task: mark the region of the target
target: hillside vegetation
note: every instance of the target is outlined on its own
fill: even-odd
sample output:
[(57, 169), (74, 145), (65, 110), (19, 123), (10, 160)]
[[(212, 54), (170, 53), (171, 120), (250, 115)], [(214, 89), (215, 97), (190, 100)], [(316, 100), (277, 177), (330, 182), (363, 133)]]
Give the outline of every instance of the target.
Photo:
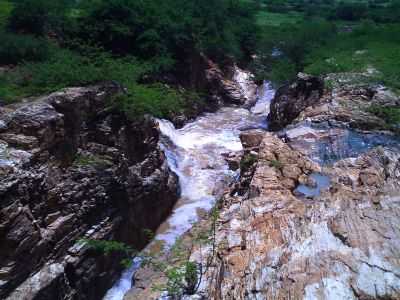
[(124, 99), (119, 99), (121, 107), (135, 109), (130, 114), (150, 113), (162, 117), (167, 112), (182, 110), (198, 97), (194, 97), (192, 92), (179, 92), (173, 86), (161, 84), (166, 74), (172, 74), (178, 78), (183, 77), (190, 69), (191, 57), (201, 52), (216, 61), (228, 56), (244, 61), (254, 51), (256, 28), (255, 21), (255, 5), (250, 5), (237, 1), (209, 1), (173, 0), (168, 2), (160, 0), (88, 0), (84, 1), (54, 0), (16, 0), (2, 3), (0, 9), (0, 65), (5, 66), (0, 73), (0, 99), (5, 103), (15, 102), (22, 98), (49, 92), (68, 86), (86, 85), (106, 80), (115, 80), (128, 89)]
[[(107, 80), (117, 81), (127, 88), (127, 94), (119, 103), (120, 107), (129, 108), (131, 115), (146, 113), (163, 116), (168, 112), (181, 111), (200, 99), (193, 91), (183, 92), (179, 87), (180, 78), (187, 78), (191, 68), (193, 55), (203, 53), (215, 61), (223, 63), (226, 58), (232, 58), (255, 73), (258, 80), (268, 79), (279, 85), (292, 80), (298, 72), (303, 71), (318, 75), (334, 72), (369, 72), (371, 80), (399, 90), (400, 46), (400, 0), (339, 1), (335, 0), (215, 0), (211, 1), (173, 0), (169, 1), (155, 0), (87, 0), (83, 1), (65, 0), (7, 0), (0, 3), (0, 65), (4, 66), (0, 73), (0, 101), (7, 103), (18, 101), (23, 98), (53, 91), (68, 86), (85, 85)], [(172, 77), (177, 80), (165, 80)]]

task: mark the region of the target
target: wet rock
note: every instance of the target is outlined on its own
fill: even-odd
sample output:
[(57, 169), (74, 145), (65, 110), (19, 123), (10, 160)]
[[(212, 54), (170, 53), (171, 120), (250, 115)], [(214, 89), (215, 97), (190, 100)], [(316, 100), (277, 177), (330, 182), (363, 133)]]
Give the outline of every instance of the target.
[(120, 240), (140, 250), (148, 241), (143, 228), (154, 230), (168, 215), (177, 199), (178, 187), (177, 176), (170, 171), (164, 155), (158, 146), (159, 131), (156, 124), (149, 118), (136, 122), (129, 121), (124, 114), (106, 109), (108, 98), (120, 92), (118, 85), (106, 83), (98, 86), (66, 89), (38, 99), (33, 102), (6, 108), (0, 111), (2, 125), (0, 137), (0, 299), (100, 299), (121, 273), (121, 255), (106, 256), (76, 243), (80, 238)]
[(240, 138), (241, 142), (245, 148), (255, 148), (259, 147), (261, 143), (265, 132), (261, 130), (255, 129), (253, 130), (249, 130), (245, 131), (240, 134)]
[(225, 103), (244, 105), (247, 101), (249, 103), (255, 99), (256, 86), (253, 82), (250, 74), (240, 69), (236, 65), (232, 65), (230, 72), (224, 72), (219, 66), (209, 59), (204, 56), (201, 56), (205, 72), (204, 84), (209, 93), (217, 99), (221, 99)]
[(297, 80), (290, 84), (284, 86), (278, 89), (274, 98), (271, 103), (269, 118), (269, 127), (273, 130), (280, 130), (297, 118), (302, 111), (306, 108), (317, 104), (322, 96), (324, 88), (324, 82), (320, 78), (311, 76), (305, 74), (299, 73)]

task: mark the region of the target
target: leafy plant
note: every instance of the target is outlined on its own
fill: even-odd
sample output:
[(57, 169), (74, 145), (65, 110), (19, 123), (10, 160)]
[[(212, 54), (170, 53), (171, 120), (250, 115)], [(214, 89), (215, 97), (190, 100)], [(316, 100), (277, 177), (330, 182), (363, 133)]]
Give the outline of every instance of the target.
[(4, 33), (0, 32), (0, 40), (2, 41), (0, 45), (0, 64), (15, 64), (19, 63), (23, 61), (41, 61), (46, 60), (50, 53), (50, 44), (46, 40), (33, 37), (29, 35), (20, 35), (9, 33)]
[(12, 11), (9, 20), (9, 26), (13, 31), (18, 32), (29, 33), (37, 35), (42, 35), (49, 31), (54, 30), (63, 23), (68, 5), (68, 0), (22, 0), (18, 1), (15, 1), (15, 6)]
[(90, 155), (78, 155), (75, 157), (74, 164), (81, 166), (102, 166), (104, 167), (110, 165), (111, 162), (107, 159), (103, 157), (99, 156)]
[(283, 163), (281, 161), (273, 159), (273, 160), (270, 161), (269, 166), (272, 167), (277, 168), (275, 169), (281, 170), (283, 167)]
[(242, 173), (247, 172), (251, 167), (252, 166), (257, 162), (257, 156), (252, 154), (247, 154), (243, 156), (240, 162), (240, 169)]
[(395, 127), (400, 125), (400, 108), (398, 107), (386, 107), (377, 105), (373, 105), (368, 108), (368, 112), (372, 113), (377, 116), (381, 118), (391, 127)]

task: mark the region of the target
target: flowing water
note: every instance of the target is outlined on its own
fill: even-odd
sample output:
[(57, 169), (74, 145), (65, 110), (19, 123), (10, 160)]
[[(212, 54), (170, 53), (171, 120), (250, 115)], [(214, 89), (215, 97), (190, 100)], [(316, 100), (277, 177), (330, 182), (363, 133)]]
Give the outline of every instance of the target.
[[(265, 83), (258, 91), (257, 102), (250, 110), (236, 107), (224, 107), (214, 113), (209, 113), (202, 116), (180, 129), (175, 129), (172, 123), (166, 120), (158, 120), (161, 133), (160, 145), (166, 155), (170, 168), (178, 175), (181, 193), (171, 215), (159, 228), (156, 234), (155, 241), (161, 241), (168, 248), (199, 219), (201, 212), (210, 210), (216, 201), (238, 174), (230, 170), (225, 157), (233, 153), (238, 155), (243, 150), (239, 137), (241, 131), (254, 128), (267, 129), (266, 117), (269, 112), (269, 106), (275, 92), (269, 83)], [(379, 145), (391, 146), (398, 143), (398, 139), (380, 134), (372, 134), (358, 133), (352, 130), (318, 126), (312, 129), (321, 135), (326, 135), (326, 139), (313, 139), (309, 141), (305, 136), (299, 140), (309, 149), (308, 156), (323, 165), (328, 165), (340, 159), (355, 156)], [(132, 266), (123, 273), (121, 278), (105, 296), (103, 300), (122, 300), (125, 293), (131, 288), (133, 275), (140, 266), (140, 258), (135, 258)], [(313, 197), (319, 195), (321, 191), (328, 188), (331, 180), (323, 174), (314, 173), (310, 176), (315, 186), (298, 185), (296, 192), (308, 197)], [(302, 130), (311, 130), (306, 125)]]
[[(197, 221), (202, 211), (210, 211), (217, 199), (222, 196), (224, 189), (238, 176), (236, 172), (229, 170), (225, 157), (231, 153), (239, 153), (243, 150), (239, 137), (241, 131), (252, 128), (267, 128), (266, 117), (269, 111), (269, 104), (275, 94), (269, 83), (265, 83), (259, 90), (257, 103), (251, 110), (235, 107), (224, 107), (214, 113), (207, 113), (180, 129), (175, 129), (172, 123), (166, 120), (158, 120), (162, 136), (160, 145), (165, 152), (170, 168), (178, 175), (181, 192), (180, 197), (175, 206), (171, 215), (159, 228), (156, 234), (155, 240), (162, 240), (167, 247), (173, 245), (177, 238), (189, 229), (192, 223)], [(124, 272), (121, 278), (107, 294), (104, 300), (120, 300), (131, 287), (131, 279), (134, 273), (140, 265), (140, 261), (135, 260), (133, 266)]]

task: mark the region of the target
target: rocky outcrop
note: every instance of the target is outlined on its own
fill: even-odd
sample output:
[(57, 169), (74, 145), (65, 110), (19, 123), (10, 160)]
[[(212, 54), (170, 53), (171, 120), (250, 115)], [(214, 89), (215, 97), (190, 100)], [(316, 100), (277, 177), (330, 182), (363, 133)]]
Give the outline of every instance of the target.
[(223, 103), (228, 104), (233, 104), (242, 105), (253, 100), (257, 87), (253, 81), (252, 76), (249, 72), (241, 70), (233, 61), (227, 61), (223, 62), (223, 68), (204, 55), (200, 54), (193, 58), (191, 63), (192, 67), (191, 74), (192, 86), (201, 91), (206, 91), (209, 98), (218, 106)]
[(297, 118), (302, 111), (306, 108), (317, 104), (323, 94), (324, 86), (323, 80), (317, 77), (311, 76), (301, 73), (299, 73), (297, 80), (290, 84), (283, 86), (278, 89), (272, 102), (271, 103), (269, 118), (269, 128), (272, 130), (280, 130)]
[[(326, 122), (329, 126), (350, 128), (360, 130), (385, 130), (389, 127), (385, 120), (373, 114), (370, 110), (372, 106), (397, 107), (400, 105), (400, 97), (384, 87), (370, 84), (364, 74), (333, 74), (327, 75), (324, 79), (320, 79), (306, 75), (301, 74), (297, 81), (289, 85), (280, 88), (271, 104), (271, 112), (269, 116), (269, 121), (270, 129), (275, 130), (280, 130), (289, 125), (295, 126), (299, 123), (306, 121), (316, 124)], [(324, 82), (330, 86), (323, 90)]]
[[(400, 268), (398, 247), (400, 242), (399, 220), (400, 188), (400, 154), (396, 151), (381, 147), (351, 159), (343, 159), (328, 167), (324, 167), (323, 172), (330, 178), (330, 187), (322, 191), (320, 195), (310, 198), (305, 198), (294, 193), (297, 185), (306, 181), (310, 174), (322, 171), (320, 166), (272, 135), (266, 132), (261, 143), (257, 161), (248, 192), (242, 196), (232, 193), (226, 195), (222, 204), (216, 232), (217, 253), (213, 257), (213, 263), (204, 276), (197, 295), (187, 298), (224, 299), (399, 299)], [(204, 263), (211, 252), (205, 246), (196, 248), (190, 259)]]
[[(219, 213), (216, 224), (211, 224), (206, 217), (197, 226), (206, 228), (202, 233), (203, 242), (199, 242), (196, 226), (181, 238), (188, 243), (184, 257), (196, 263), (201, 274), (199, 288), (194, 295), (183, 295), (184, 299), (400, 299), (400, 257), (397, 249), (400, 244), (399, 218), (400, 210), (400, 162), (399, 141), (391, 132), (359, 130), (364, 128), (373, 129), (383, 129), (382, 120), (368, 112), (367, 107), (373, 104), (392, 106), (399, 100), (395, 95), (380, 87), (348, 85), (342, 82), (322, 92), (317, 85), (303, 83), (302, 87), (294, 84), (275, 98), (275, 112), (282, 111), (282, 116), (276, 119), (280, 131), (274, 134), (259, 130), (243, 131), (240, 137), (245, 152), (239, 164), (238, 157), (225, 155), (232, 169), (240, 168), (240, 180), (232, 185), (218, 205)], [(162, 271), (143, 268), (136, 273), (137, 285), (126, 295), (125, 299), (159, 299), (163, 292), (151, 289), (154, 284), (168, 284), (168, 279)], [(295, 102), (293, 111), (286, 100)], [(167, 265), (175, 265), (174, 259), (169, 259)], [(301, 80), (314, 80), (310, 77), (302, 76)]]
[[(344, 81), (330, 74), (329, 80), (337, 79), (329, 89), (321, 91), (322, 85), (318, 79), (301, 75), (297, 82), (280, 89), (271, 106), (270, 124), (279, 134), (251, 132), (243, 133), (242, 138), (245, 154), (241, 164), (241, 179), (223, 199), (216, 234), (217, 253), (213, 256), (206, 247), (196, 247), (190, 258), (203, 265), (211, 256), (214, 262), (207, 271), (196, 295), (187, 298), (203, 297), (207, 299), (399, 299), (400, 269), (398, 247), (400, 240), (399, 222), (400, 186), (400, 168), (399, 141), (389, 132), (376, 131), (387, 128), (385, 121), (370, 113), (368, 109), (371, 105), (398, 106), (399, 97), (384, 88)], [(243, 173), (243, 160), (252, 162)], [(253, 160), (246, 160), (251, 153)]]
[(140, 249), (147, 243), (147, 236), (143, 229), (155, 230), (168, 215), (177, 199), (177, 178), (169, 169), (163, 153), (158, 146), (158, 126), (149, 118), (134, 122), (127, 119), (123, 113), (110, 110), (106, 103), (121, 91), (116, 84), (103, 84), (98, 86), (83, 88), (69, 88), (26, 104), (0, 108), (0, 298), (13, 299), (99, 299), (118, 277), (122, 268), (119, 255), (106, 256), (78, 243), (80, 238), (118, 240)]

